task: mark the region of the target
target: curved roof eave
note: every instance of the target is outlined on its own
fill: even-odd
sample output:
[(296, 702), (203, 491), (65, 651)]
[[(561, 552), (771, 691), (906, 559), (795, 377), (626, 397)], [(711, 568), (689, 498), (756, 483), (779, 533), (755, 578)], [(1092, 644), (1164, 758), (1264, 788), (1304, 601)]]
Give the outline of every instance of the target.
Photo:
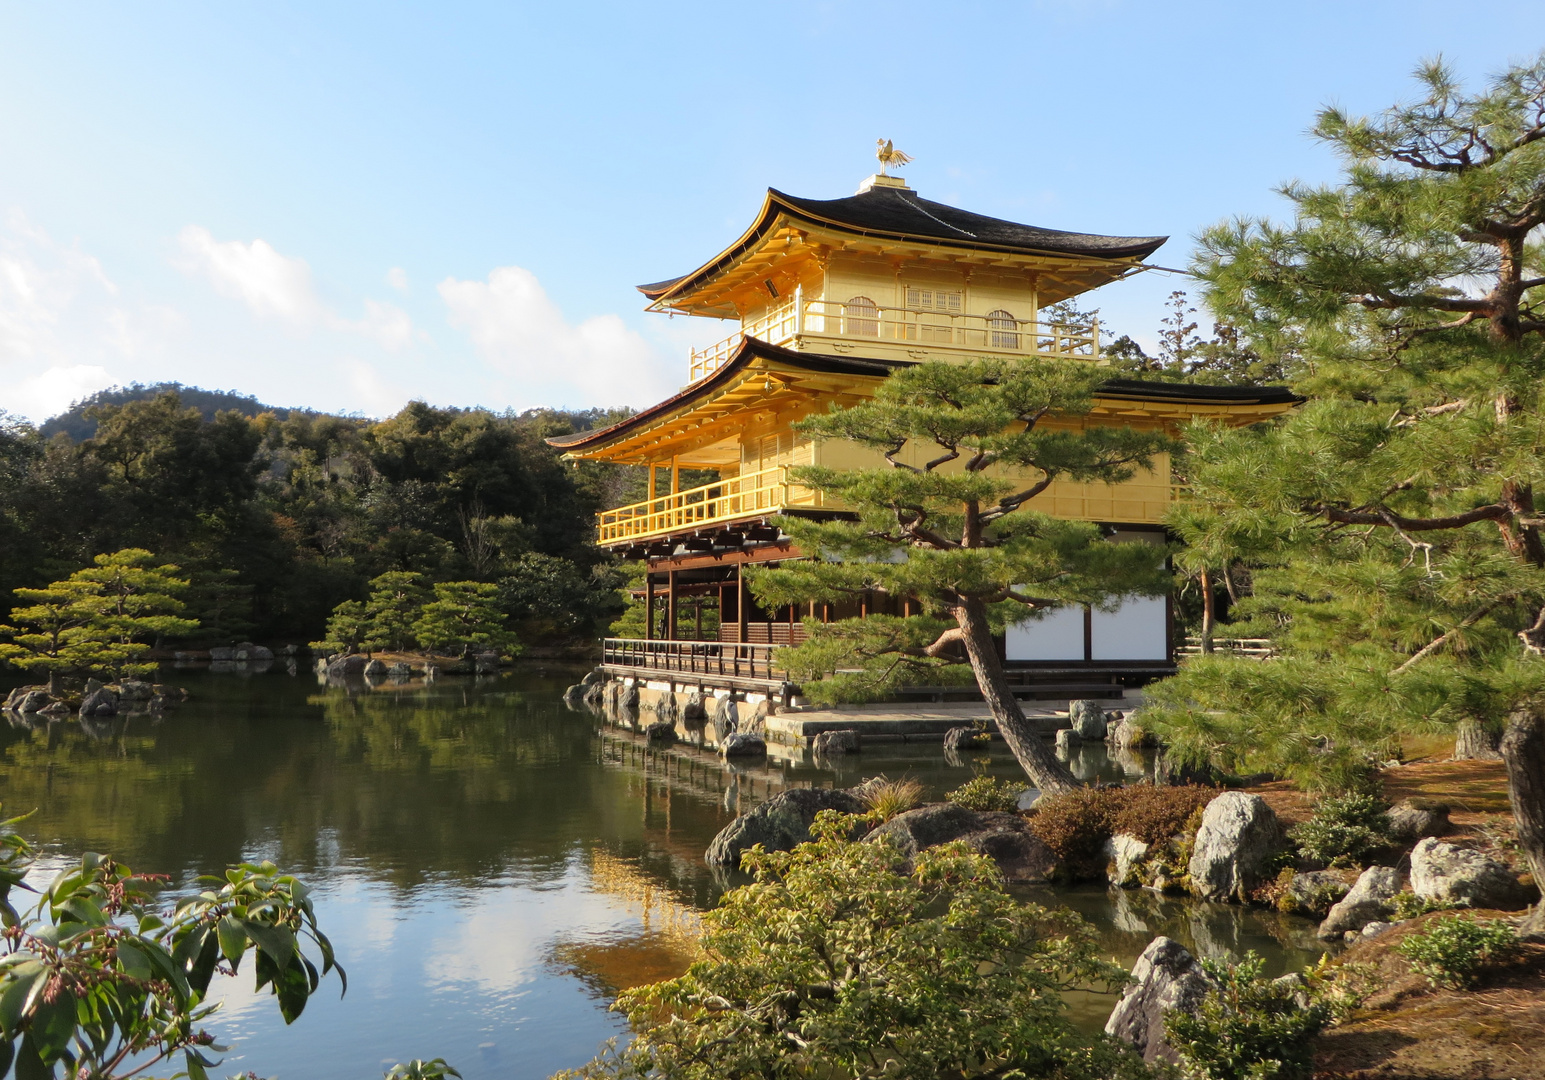
[[(781, 212), (816, 226), (826, 226), (857, 235), (1023, 254), (1104, 259), (1113, 262), (1145, 258), (1168, 240), (1167, 236), (1117, 237), (1052, 230), (993, 218), (926, 200), (907, 189), (879, 188), (843, 199), (825, 200), (804, 199), (769, 188), (756, 220), (735, 242), (697, 269), (680, 277), (637, 286), (646, 297), (657, 303), (717, 272), (766, 234)], [(939, 227), (926, 230), (908, 229), (897, 221), (898, 204), (910, 208), (922, 222), (935, 222)], [(985, 239), (965, 228), (966, 224), (1001, 235), (999, 240)]]

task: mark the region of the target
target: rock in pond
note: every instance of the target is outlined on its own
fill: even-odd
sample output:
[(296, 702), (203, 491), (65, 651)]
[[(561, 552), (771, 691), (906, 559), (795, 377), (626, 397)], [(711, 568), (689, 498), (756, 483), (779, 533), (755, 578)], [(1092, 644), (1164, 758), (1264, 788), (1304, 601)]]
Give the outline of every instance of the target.
[(1074, 746), (1081, 743), (1081, 738), (1076, 730), (1069, 728), (1057, 730), (1055, 737), (1054, 744), (1056, 750), (1067, 752)]
[(1345, 897), (1333, 906), (1319, 927), (1318, 936), (1325, 941), (1343, 937), (1348, 931), (1359, 932), (1371, 922), (1387, 920), (1393, 912), (1392, 899), (1400, 890), (1400, 872), (1393, 867), (1370, 867), (1362, 873)]
[(849, 814), (863, 813), (864, 805), (848, 791), (819, 789), (794, 789), (782, 792), (758, 806), (750, 813), (737, 818), (718, 833), (705, 853), (705, 860), (709, 865), (729, 869), (739, 869), (741, 852), (759, 843), (768, 851), (786, 851), (809, 839), (809, 828), (819, 811), (830, 809)]
[(1132, 982), (1112, 1012), (1104, 1029), (1107, 1034), (1131, 1044), (1149, 1064), (1157, 1060), (1178, 1064), (1178, 1055), (1164, 1040), (1164, 1015), (1175, 1010), (1195, 1013), (1212, 984), (1192, 954), (1176, 941), (1162, 936), (1154, 939), (1139, 957), (1132, 971)]
[(8, 697), (4, 708), (20, 713), (38, 713), (49, 705), (53, 700), (44, 687), (17, 687)]
[(357, 655), (346, 655), (331, 660), (326, 666), (326, 676), (331, 679), (338, 679), (362, 676), (368, 663), (365, 657)]
[(842, 754), (851, 754), (860, 752), (860, 733), (852, 728), (822, 732), (815, 736), (812, 745), (813, 754), (824, 756), (832, 756)]
[(1510, 910), (1525, 906), (1530, 900), (1529, 892), (1507, 866), (1477, 851), (1442, 842), (1430, 837), (1419, 841), (1411, 853), (1411, 888), (1420, 898), (1452, 905)]
[(1100, 741), (1105, 739), (1107, 732), (1106, 714), (1102, 705), (1092, 700), (1076, 700), (1069, 703), (1069, 716), (1071, 725), (1081, 739), (1088, 741)]
[(671, 744), (677, 741), (678, 736), (673, 724), (662, 720), (649, 724), (644, 730), (647, 741), (651, 743)]
[(235, 646), (231, 651), (230, 659), (238, 661), (270, 661), (274, 660), (274, 654), (269, 648), (249, 642), (242, 642)]
[(985, 731), (974, 726), (960, 725), (949, 729), (944, 736), (943, 746), (946, 751), (971, 748), (990, 742), (990, 735)]
[(1107, 878), (1111, 885), (1122, 887), (1142, 884), (1137, 871), (1141, 864), (1149, 855), (1152, 846), (1134, 836), (1127, 834), (1117, 834), (1104, 841), (1103, 852), (1107, 860)]
[(874, 830), (865, 840), (872, 842), (887, 840), (910, 860), (922, 850), (952, 841), (962, 841), (971, 849), (992, 858), (1008, 881), (1019, 883), (1038, 883), (1048, 881), (1058, 868), (1057, 858), (1045, 844), (1031, 833), (1024, 819), (1015, 814), (1000, 812), (979, 813), (950, 802), (917, 808), (895, 816)]
[(681, 712), (682, 722), (689, 724), (705, 724), (709, 717), (703, 693), (699, 690), (689, 694)]
[(80, 716), (88, 718), (117, 716), (119, 697), (112, 690), (106, 687), (102, 687), (83, 698), (80, 708)]
[(566, 708), (575, 712), (583, 711), (587, 687), (582, 684), (573, 684), (566, 689), (562, 697), (562, 701)]
[(724, 757), (742, 757), (765, 756), (767, 752), (766, 743), (762, 737), (748, 732), (735, 732), (728, 735), (720, 745), (719, 752)]
[(152, 683), (140, 680), (124, 679), (113, 686), (120, 700), (125, 701), (148, 701), (153, 695), (154, 691)]
[(1206, 806), (1188, 866), (1193, 892), (1205, 899), (1247, 899), (1249, 893), (1270, 876), (1274, 857), (1286, 844), (1285, 834), (1274, 812), (1261, 796), (1230, 790), (1218, 796)]
[(386, 664), (378, 658), (372, 658), (366, 664), (362, 673), (365, 678), (372, 681), (383, 681), (388, 677), (390, 670)]

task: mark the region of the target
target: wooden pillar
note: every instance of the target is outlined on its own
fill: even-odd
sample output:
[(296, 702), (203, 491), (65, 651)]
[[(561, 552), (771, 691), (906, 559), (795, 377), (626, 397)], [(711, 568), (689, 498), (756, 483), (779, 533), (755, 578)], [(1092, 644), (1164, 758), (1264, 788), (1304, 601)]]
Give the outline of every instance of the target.
[(677, 571), (671, 569), (668, 574), (666, 601), (666, 629), (665, 636), (666, 640), (676, 640), (677, 636)]
[(654, 600), (654, 584), (653, 575), (646, 572), (645, 583), (646, 613), (646, 640), (654, 640), (654, 614), (653, 610)]
[[(648, 472), (648, 500), (653, 501), (656, 497), (656, 464), (652, 462), (647, 466)], [(651, 512), (654, 508), (650, 507)]]
[(745, 562), (740, 562), (737, 566), (736, 590), (737, 594), (738, 639), (742, 644), (747, 640), (748, 630), (748, 612), (749, 606), (744, 571)]
[(695, 640), (699, 641), (703, 640), (703, 610), (704, 597), (700, 594), (695, 600), (694, 604), (695, 618)]

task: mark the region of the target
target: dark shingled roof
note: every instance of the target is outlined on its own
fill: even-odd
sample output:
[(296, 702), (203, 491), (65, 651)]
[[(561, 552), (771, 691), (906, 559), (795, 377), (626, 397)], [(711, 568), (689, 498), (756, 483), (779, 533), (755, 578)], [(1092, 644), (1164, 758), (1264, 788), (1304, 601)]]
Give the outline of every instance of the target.
[(831, 225), (860, 233), (897, 239), (924, 238), (965, 247), (1115, 259), (1146, 258), (1167, 240), (1167, 236), (1123, 237), (1069, 232), (1027, 225), (982, 215), (922, 198), (911, 189), (879, 186), (853, 196), (828, 200), (805, 199), (769, 188), (761, 218), (736, 245), (697, 271), (677, 278), (638, 286), (645, 295), (656, 300), (687, 280), (701, 278), (756, 242), (780, 211), (820, 224)]
[[(562, 450), (600, 444), (625, 434), (723, 386), (743, 370), (758, 356), (776, 360), (786, 365), (815, 372), (882, 377), (910, 363), (794, 351), (746, 337), (730, 360), (710, 375), (686, 387), (669, 398), (606, 427), (547, 438), (548, 444)], [(1252, 404), (1292, 404), (1305, 400), (1283, 386), (1213, 386), (1111, 378), (1095, 390), (1098, 397), (1137, 401)]]

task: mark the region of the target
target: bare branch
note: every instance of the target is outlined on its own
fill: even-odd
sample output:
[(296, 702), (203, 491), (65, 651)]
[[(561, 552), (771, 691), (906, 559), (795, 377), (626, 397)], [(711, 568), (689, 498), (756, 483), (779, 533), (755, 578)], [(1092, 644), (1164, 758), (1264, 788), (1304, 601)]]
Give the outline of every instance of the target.
[(1477, 608), (1453, 627), (1436, 638), (1391, 671), (1390, 676), (1401, 674), (1426, 657), (1439, 650), (1455, 635), (1472, 626), (1497, 606), (1514, 598), (1511, 594), (1489, 602)]

